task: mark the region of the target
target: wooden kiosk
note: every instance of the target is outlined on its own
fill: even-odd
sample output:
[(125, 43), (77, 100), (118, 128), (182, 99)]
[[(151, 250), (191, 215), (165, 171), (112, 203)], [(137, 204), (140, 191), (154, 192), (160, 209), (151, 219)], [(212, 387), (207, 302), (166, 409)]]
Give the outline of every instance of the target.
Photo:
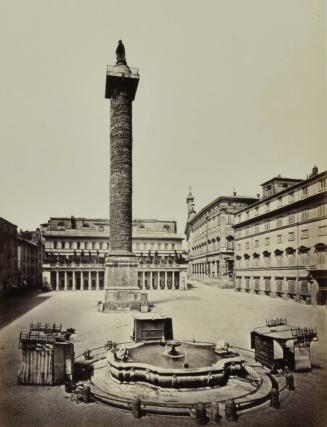
[(74, 345), (69, 339), (66, 332), (62, 330), (62, 325), (43, 323), (32, 323), (30, 326), (30, 331), (26, 333), (21, 332), (19, 339), (19, 347), (22, 351), (22, 363), (18, 373), (18, 383), (26, 385), (29, 384), (48, 385), (63, 384), (67, 378), (72, 379), (74, 362)]
[(266, 326), (257, 327), (251, 333), (251, 347), (255, 352), (255, 360), (261, 363), (265, 366), (273, 370), (287, 368), (297, 371), (311, 369), (310, 346), (312, 341), (317, 341), (318, 339), (316, 328), (303, 328), (287, 325), (287, 319), (272, 319), (266, 321)]
[(173, 339), (173, 335), (172, 318), (161, 315), (156, 315), (148, 313), (146, 314), (138, 314), (134, 315), (134, 319), (133, 332), (132, 338), (135, 342), (146, 341), (165, 341)]

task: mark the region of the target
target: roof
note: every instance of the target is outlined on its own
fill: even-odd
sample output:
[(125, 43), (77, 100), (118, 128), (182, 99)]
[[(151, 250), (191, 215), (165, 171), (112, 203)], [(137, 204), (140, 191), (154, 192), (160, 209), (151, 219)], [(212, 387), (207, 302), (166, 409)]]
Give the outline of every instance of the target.
[(17, 228), (17, 225), (16, 225), (5, 219), (1, 217), (0, 216), (0, 221), (2, 221), (9, 225), (10, 225)]
[[(251, 208), (267, 202), (267, 201), (280, 197), (280, 196), (296, 189), (297, 188), (307, 184), (308, 183), (317, 179), (319, 180), (320, 179), (326, 176), (327, 176), (327, 170), (317, 174), (309, 177), (309, 178), (299, 181), (301, 182), (296, 182), (291, 186), (273, 194), (264, 198), (256, 199), (258, 200), (252, 204)], [(240, 209), (238, 213), (241, 213), (247, 210), (250, 207), (247, 207)], [(243, 220), (241, 223), (235, 225), (243, 224)], [(270, 182), (269, 180), (265, 183)], [(278, 178), (281, 179), (283, 178)]]
[(299, 182), (303, 181), (303, 179), (288, 178), (279, 176), (275, 177), (274, 177), (265, 182), (260, 185), (263, 186), (271, 182), (278, 181), (287, 181), (296, 183)]
[(220, 196), (215, 199), (203, 208), (198, 212), (191, 218), (189, 219), (188, 223), (191, 224), (213, 206), (222, 202), (227, 201), (250, 201), (249, 205), (255, 203), (257, 200), (257, 198), (249, 196), (248, 196), (229, 195), (231, 196)]
[(278, 326), (274, 326), (270, 327), (266, 326), (258, 327), (254, 329), (254, 332), (258, 333), (258, 334), (273, 338), (274, 339), (280, 340), (284, 340), (286, 341), (292, 339), (294, 340), (295, 338), (292, 334), (291, 330), (293, 329), (293, 330), (297, 328), (297, 327), (289, 325), (282, 325)]
[(143, 313), (137, 313), (132, 315), (135, 320), (158, 320), (171, 319), (171, 316), (166, 316), (161, 314)]

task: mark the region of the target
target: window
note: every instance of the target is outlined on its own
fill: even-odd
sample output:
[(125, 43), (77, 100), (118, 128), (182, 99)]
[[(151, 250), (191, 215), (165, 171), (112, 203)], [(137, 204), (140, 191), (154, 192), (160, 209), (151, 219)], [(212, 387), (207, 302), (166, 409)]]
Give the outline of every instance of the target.
[(302, 188), (302, 197), (304, 197), (308, 195), (308, 187), (306, 186)]
[(323, 205), (318, 206), (318, 216), (322, 216), (326, 215), (326, 204), (321, 204)]
[(277, 204), (279, 207), (282, 206), (282, 197), (279, 197), (277, 200)]
[(260, 228), (259, 224), (255, 224), (255, 233), (259, 233), (260, 229)]
[(305, 221), (305, 220), (309, 219), (309, 210), (307, 209), (303, 209), (301, 212), (301, 221)]
[(295, 239), (295, 233), (294, 232), (290, 232), (289, 234), (288, 232), (288, 240), (290, 241), (294, 241)]
[(227, 224), (231, 225), (232, 223), (233, 225), (233, 216), (231, 215), (227, 215)]
[(308, 295), (309, 295), (308, 287), (308, 283), (307, 280), (302, 280), (300, 284), (300, 289), (301, 295), (307, 296)]
[(255, 209), (255, 215), (257, 216), (259, 213), (259, 209), (257, 206)]
[(295, 215), (296, 214), (293, 213), (289, 214), (288, 220), (289, 224), (293, 224), (295, 221)]
[(254, 289), (255, 291), (259, 291), (260, 289), (260, 277), (254, 277)]
[(271, 238), (267, 237), (265, 239), (265, 246), (269, 246), (270, 244), (270, 239)]
[(288, 197), (288, 201), (291, 202), (295, 201), (294, 200), (294, 192), (290, 193), (289, 193)]
[(283, 279), (281, 278), (277, 278), (275, 279), (276, 285), (276, 292), (280, 294), (281, 292), (282, 294), (283, 288), (282, 290), (283, 283)]
[(268, 201), (265, 205), (265, 208), (266, 212), (270, 210), (270, 205)]
[(270, 277), (266, 277), (264, 278), (265, 290), (267, 292), (271, 292), (271, 279)]
[(327, 226), (319, 226), (318, 229), (318, 236), (322, 236), (327, 235)]
[(253, 261), (254, 267), (259, 267), (259, 258), (258, 254), (254, 254), (253, 257)]
[(295, 280), (293, 279), (288, 279), (287, 283), (288, 285), (288, 293), (290, 294), (294, 294), (294, 286)]
[(283, 224), (283, 219), (284, 218), (281, 217), (277, 218), (276, 222), (277, 226), (277, 227), (281, 227)]
[(249, 219), (249, 211), (246, 211), (246, 219)]
[(57, 242), (54, 242), (54, 249), (57, 249)]
[(259, 246), (259, 240), (255, 240), (254, 244), (255, 248), (258, 248)]
[(277, 254), (279, 255), (276, 255), (276, 262), (277, 266), (282, 266), (282, 259), (283, 259), (281, 254)]
[(250, 247), (250, 242), (246, 242), (246, 246), (245, 244), (246, 249), (249, 249)]
[(300, 263), (303, 265), (308, 265), (309, 263), (309, 256), (308, 252), (302, 252), (300, 255)]
[(282, 243), (282, 234), (278, 234), (280, 235), (277, 235), (277, 243)]
[(325, 178), (321, 180), (319, 182), (319, 190), (326, 188), (326, 178)]
[(264, 226), (264, 227), (266, 231), (270, 229), (270, 222), (269, 220), (265, 221)]
[(309, 230), (307, 229), (303, 230), (301, 230), (301, 239), (307, 239), (309, 236)]

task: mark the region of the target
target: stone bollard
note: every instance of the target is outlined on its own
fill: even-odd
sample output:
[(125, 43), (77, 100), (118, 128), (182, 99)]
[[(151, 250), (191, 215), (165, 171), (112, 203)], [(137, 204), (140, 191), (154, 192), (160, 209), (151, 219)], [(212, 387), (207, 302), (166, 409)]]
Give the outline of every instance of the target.
[(286, 376), (286, 386), (288, 390), (293, 391), (295, 390), (294, 382), (294, 378), (293, 374), (290, 374)]
[(237, 412), (235, 401), (232, 399), (231, 400), (227, 400), (225, 403), (225, 417), (227, 421), (237, 421), (238, 417)]
[(203, 425), (207, 424), (208, 420), (209, 420), (206, 414), (206, 408), (203, 402), (198, 402), (195, 406), (195, 420), (196, 424), (201, 425)]
[(91, 390), (89, 386), (84, 386), (83, 393), (83, 402), (86, 403), (90, 403), (91, 401)]
[(141, 418), (142, 416), (141, 400), (138, 398), (136, 398), (132, 404), (132, 413), (134, 418)]
[(271, 390), (270, 403), (271, 406), (276, 409), (279, 409), (280, 405), (279, 396), (279, 390), (277, 388), (273, 387)]
[(219, 423), (222, 417), (220, 415), (219, 410), (219, 406), (217, 402), (212, 402), (210, 410), (210, 421), (213, 423)]

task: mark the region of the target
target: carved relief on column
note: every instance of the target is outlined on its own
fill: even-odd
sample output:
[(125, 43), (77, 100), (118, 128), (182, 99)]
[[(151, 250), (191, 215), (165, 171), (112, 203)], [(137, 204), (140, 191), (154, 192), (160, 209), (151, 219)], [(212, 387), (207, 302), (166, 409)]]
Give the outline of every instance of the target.
[(132, 251), (132, 108), (131, 99), (128, 93), (123, 90), (115, 90), (111, 100), (111, 123), (110, 134), (111, 138), (110, 155), (110, 228), (111, 251)]

